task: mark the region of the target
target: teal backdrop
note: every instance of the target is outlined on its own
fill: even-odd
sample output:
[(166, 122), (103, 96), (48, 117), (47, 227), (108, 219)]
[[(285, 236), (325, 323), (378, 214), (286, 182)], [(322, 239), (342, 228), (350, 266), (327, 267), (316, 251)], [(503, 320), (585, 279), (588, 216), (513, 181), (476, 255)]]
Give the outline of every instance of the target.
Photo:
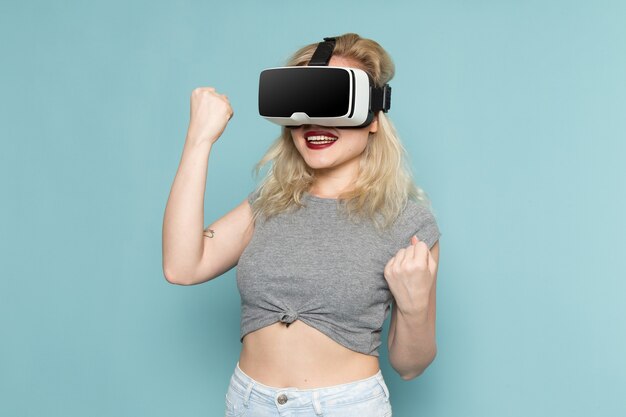
[(0, 221), (0, 415), (10, 417), (222, 416), (225, 391), (239, 354), (239, 302), (234, 269), (207, 284), (185, 287), (167, 283), (162, 273), (161, 238), (164, 209), (179, 162), (187, 128), (190, 92), (197, 86), (213, 86), (229, 96), (236, 114), (210, 155), (205, 203), (205, 225), (211, 223), (241, 202), (257, 183), (251, 170), (277, 135), (278, 128), (256, 115), (257, 76), (263, 68), (281, 65), (293, 50), (324, 37), (352, 31), (377, 40), (390, 52), (397, 65), (391, 113), (409, 154), (417, 183), (429, 193), (442, 233), (438, 288), (438, 357), (422, 376), (407, 383), (390, 366), (385, 345), (389, 322), (385, 323), (381, 367), (389, 386), (395, 417), (468, 417), (614, 417), (626, 415), (626, 261), (624, 240), (626, 203), (626, 3), (619, 1), (300, 1), (65, 1), (3, 1), (0, 7), (0, 181), (2, 197)]

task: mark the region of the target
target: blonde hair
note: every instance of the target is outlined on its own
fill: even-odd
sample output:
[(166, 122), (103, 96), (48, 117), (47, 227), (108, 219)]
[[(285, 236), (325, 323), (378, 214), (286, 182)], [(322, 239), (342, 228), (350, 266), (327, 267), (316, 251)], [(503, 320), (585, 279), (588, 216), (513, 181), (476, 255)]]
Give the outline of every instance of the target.
[[(371, 133), (366, 147), (361, 156), (358, 176), (352, 190), (342, 193), (339, 197), (338, 204), (350, 219), (365, 218), (373, 221), (377, 230), (381, 232), (392, 224), (404, 209), (409, 199), (425, 205), (430, 205), (425, 192), (413, 182), (411, 171), (407, 163), (406, 152), (390, 119), (382, 112), (378, 112), (378, 132)], [(267, 164), (271, 162), (271, 166), (258, 190), (258, 197), (252, 204), (254, 220), (262, 215), (267, 218), (291, 209), (303, 206), (302, 199), (303, 193), (309, 190), (315, 179), (315, 173), (306, 163), (293, 143), (290, 129), (283, 127), (281, 133), (262, 158), (255, 166), (255, 176)], [(375, 85), (381, 86), (390, 81), (394, 75), (395, 67), (388, 53), (376, 42), (353, 33), (349, 33), (337, 37), (333, 55), (356, 60), (371, 77)], [(297, 66), (306, 65), (311, 58), (318, 44), (314, 43), (306, 46), (297, 51), (288, 62), (287, 66)]]

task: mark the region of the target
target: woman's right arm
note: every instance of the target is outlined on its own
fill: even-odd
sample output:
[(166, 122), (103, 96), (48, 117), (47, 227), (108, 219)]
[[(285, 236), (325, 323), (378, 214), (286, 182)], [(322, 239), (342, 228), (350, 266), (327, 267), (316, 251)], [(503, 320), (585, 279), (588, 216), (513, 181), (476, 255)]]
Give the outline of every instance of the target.
[(171, 283), (182, 285), (192, 285), (207, 281), (224, 273), (236, 265), (241, 254), (250, 240), (253, 232), (252, 213), (247, 199), (207, 228), (214, 232), (204, 235), (204, 198), (209, 157), (212, 146), (221, 135), (233, 113), (227, 97), (218, 93), (212, 88), (195, 88), (191, 96), (190, 122), (179, 167), (170, 192), (165, 211), (163, 226), (163, 269), (165, 277)]

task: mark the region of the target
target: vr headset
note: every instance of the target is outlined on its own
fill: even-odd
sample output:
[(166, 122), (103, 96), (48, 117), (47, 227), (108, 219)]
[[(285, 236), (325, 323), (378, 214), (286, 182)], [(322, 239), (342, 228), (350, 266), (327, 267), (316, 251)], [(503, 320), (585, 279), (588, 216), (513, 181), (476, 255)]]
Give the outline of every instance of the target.
[(295, 127), (306, 124), (341, 127), (364, 127), (369, 125), (378, 111), (386, 112), (390, 109), (391, 99), (391, 87), (387, 84), (381, 87), (374, 86), (372, 81), (366, 72), (356, 68), (327, 66), (335, 46), (335, 38), (324, 38), (324, 42), (319, 43), (317, 48), (307, 66), (280, 67), (267, 69), (261, 72), (259, 86), (259, 112), (261, 116), (276, 124), (289, 127)]

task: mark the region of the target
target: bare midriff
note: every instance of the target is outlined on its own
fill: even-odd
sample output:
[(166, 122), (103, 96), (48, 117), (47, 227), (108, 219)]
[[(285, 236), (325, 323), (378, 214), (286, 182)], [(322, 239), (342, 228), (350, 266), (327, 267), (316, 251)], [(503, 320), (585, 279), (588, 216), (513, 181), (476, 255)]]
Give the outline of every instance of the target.
[(344, 347), (316, 329), (297, 319), (288, 326), (281, 321), (249, 333), (243, 338), (243, 345), (239, 360), (239, 366), (244, 373), (262, 384), (277, 388), (295, 387), (301, 389), (317, 388), (347, 383), (373, 376), (379, 369), (378, 357), (357, 352)]

